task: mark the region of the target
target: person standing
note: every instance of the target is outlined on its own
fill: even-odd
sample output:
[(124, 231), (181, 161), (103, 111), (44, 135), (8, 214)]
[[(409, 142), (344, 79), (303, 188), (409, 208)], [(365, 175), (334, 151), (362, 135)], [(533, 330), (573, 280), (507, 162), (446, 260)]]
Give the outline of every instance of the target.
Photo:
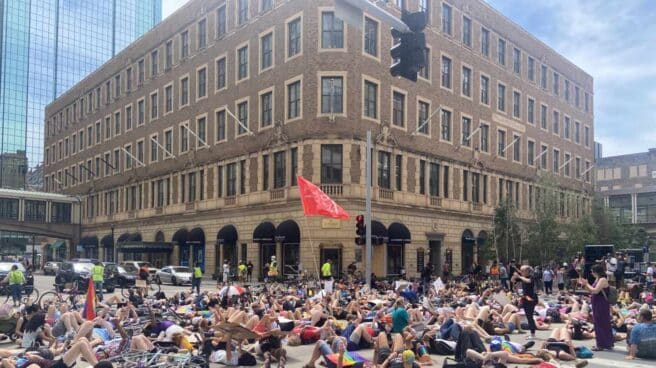
[(271, 260), (269, 264), (269, 268), (268, 272), (269, 280), (273, 280), (274, 281), (277, 279), (278, 275), (278, 265), (277, 261), (276, 256), (271, 256)]
[(229, 281), (230, 269), (229, 260), (227, 259), (225, 259), (222, 268), (222, 281), (224, 284), (224, 285), (228, 283)]
[(591, 286), (586, 278), (580, 278), (579, 282), (586, 290), (590, 291), (591, 297), (592, 317), (593, 317), (596, 346), (591, 349), (597, 351), (606, 349), (608, 350), (612, 349), (614, 344), (614, 338), (612, 333), (610, 307), (608, 297), (610, 289), (608, 281), (605, 277), (604, 267), (600, 264), (595, 264), (590, 271), (595, 280)]
[(198, 262), (195, 262), (194, 265), (193, 271), (193, 275), (191, 291), (193, 292), (194, 286), (196, 289), (196, 293), (200, 295), (200, 290), (201, 282), (203, 274), (202, 270)]
[(551, 266), (545, 266), (543, 273), (544, 290), (546, 295), (551, 295), (551, 294), (553, 290), (553, 281), (554, 275), (550, 267)]
[(531, 275), (531, 266), (525, 265), (520, 268), (520, 273), (516, 271), (511, 279), (511, 282), (521, 282), (522, 284), (523, 295), (521, 299), (521, 304), (525, 314), (529, 326), (530, 334), (526, 338), (530, 340), (535, 339), (536, 325), (534, 318), (534, 309), (538, 302), (538, 297), (535, 288), (535, 282)]
[(501, 283), (502, 287), (506, 289), (509, 289), (508, 280), (509, 280), (509, 276), (508, 271), (503, 262), (499, 262), (499, 276)]
[(104, 272), (104, 267), (100, 261), (96, 261), (94, 265), (91, 270), (92, 276), (92, 280), (94, 284), (96, 294), (101, 301), (103, 300)]
[(324, 280), (330, 280), (332, 277), (332, 267), (331, 260), (327, 259), (324, 263), (321, 268), (321, 279)]
[(243, 283), (246, 279), (247, 266), (246, 265), (244, 261), (242, 261), (244, 260), (240, 261), (238, 268), (239, 272), (239, 279), (240, 283)]
[[(509, 275), (513, 275), (510, 277), (512, 278), (517, 273), (519, 273), (519, 270), (516, 265), (516, 262), (513, 258), (510, 263), (508, 267), (508, 271)], [(509, 284), (511, 292), (514, 288), (514, 283), (511, 278), (510, 285)]]
[(252, 275), (254, 267), (253, 263), (249, 260), (247, 264), (247, 282), (252, 282)]
[(616, 286), (617, 288), (621, 288), (623, 286), (624, 280), (624, 275), (626, 266), (626, 262), (623, 254), (619, 253), (617, 257), (617, 266), (615, 274)]
[(449, 260), (445, 260), (443, 265), (442, 268), (442, 273), (444, 278), (444, 282), (447, 283), (450, 275), (450, 265), (448, 261)]
[[(564, 291), (565, 281), (565, 274), (564, 267), (558, 267), (557, 271), (556, 272), (556, 281), (558, 289), (560, 292)], [(567, 264), (563, 265), (566, 266), (566, 265)]]
[(22, 289), (25, 282), (25, 277), (22, 271), (18, 269), (18, 267), (15, 263), (3, 281), (3, 283), (8, 283), (12, 296), (14, 306), (20, 306), (21, 300)]

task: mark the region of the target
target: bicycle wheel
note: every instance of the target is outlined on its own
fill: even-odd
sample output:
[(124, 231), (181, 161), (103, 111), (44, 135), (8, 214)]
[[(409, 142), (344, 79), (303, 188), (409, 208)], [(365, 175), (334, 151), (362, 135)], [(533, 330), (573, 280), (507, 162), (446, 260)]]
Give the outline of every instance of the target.
[(38, 300), (38, 304), (42, 307), (40, 308), (46, 309), (49, 304), (54, 303), (58, 303), (62, 302), (62, 299), (59, 294), (53, 291), (49, 291), (42, 294)]
[(39, 296), (40, 294), (37, 288), (32, 287), (28, 290), (27, 288), (24, 293), (24, 294), (21, 299), (25, 305), (28, 305), (34, 303), (34, 302), (39, 300)]

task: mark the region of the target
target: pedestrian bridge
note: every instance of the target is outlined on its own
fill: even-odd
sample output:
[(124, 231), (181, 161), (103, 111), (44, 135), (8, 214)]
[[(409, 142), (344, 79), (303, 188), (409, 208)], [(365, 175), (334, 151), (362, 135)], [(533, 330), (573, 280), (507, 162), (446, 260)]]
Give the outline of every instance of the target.
[(64, 195), (42, 192), (26, 191), (7, 189), (0, 189), (0, 231), (15, 232), (38, 235), (67, 240), (75, 244), (79, 241), (81, 215), (80, 202), (78, 198)]

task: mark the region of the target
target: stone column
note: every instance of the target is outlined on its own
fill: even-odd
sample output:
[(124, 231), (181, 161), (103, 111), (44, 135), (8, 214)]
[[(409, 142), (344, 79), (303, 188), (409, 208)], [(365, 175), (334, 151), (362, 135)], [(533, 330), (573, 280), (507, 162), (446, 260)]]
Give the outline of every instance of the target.
[(632, 193), (631, 196), (631, 204), (632, 212), (631, 210), (632, 216), (632, 224), (636, 224), (637, 222), (637, 193)]
[(173, 250), (170, 261), (172, 265), (178, 265), (180, 261), (180, 248), (179, 244), (175, 243), (174, 244)]
[(105, 261), (105, 248), (103, 245), (99, 245), (98, 250), (98, 260), (101, 262)]

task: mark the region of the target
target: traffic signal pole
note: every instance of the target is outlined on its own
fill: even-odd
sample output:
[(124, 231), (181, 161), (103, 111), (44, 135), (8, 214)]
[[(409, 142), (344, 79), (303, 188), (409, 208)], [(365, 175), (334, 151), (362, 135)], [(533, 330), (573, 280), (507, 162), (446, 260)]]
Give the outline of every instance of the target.
[(372, 161), (372, 137), (371, 130), (368, 130), (366, 134), (366, 161), (365, 165), (366, 175), (365, 186), (366, 184), (365, 197), (365, 228), (366, 232), (365, 239), (366, 237), (365, 250), (366, 260), (365, 275), (367, 286), (371, 286), (372, 262), (372, 242), (371, 235), (372, 227), (371, 229), (372, 209), (371, 201), (372, 193)]

